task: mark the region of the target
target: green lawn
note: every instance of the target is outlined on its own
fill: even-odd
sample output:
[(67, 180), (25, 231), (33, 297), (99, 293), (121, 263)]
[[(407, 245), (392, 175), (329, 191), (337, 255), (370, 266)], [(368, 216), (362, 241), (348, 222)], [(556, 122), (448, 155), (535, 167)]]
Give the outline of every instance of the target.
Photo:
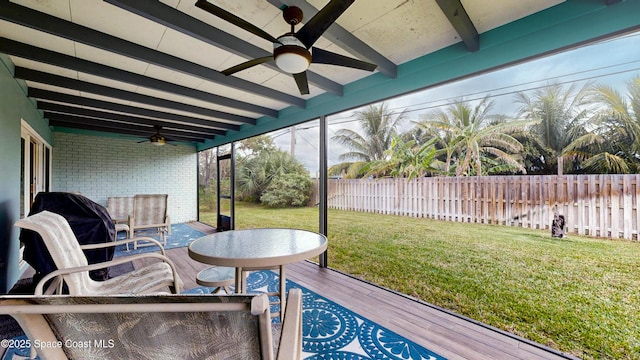
[[(550, 232), (502, 226), (455, 223), (377, 214), (329, 210), (329, 266), (448, 309), (482, 322), (585, 359), (640, 359), (640, 243), (597, 239), (575, 236), (562, 239), (551, 239)], [(236, 228), (269, 227), (293, 227), (317, 231), (318, 208), (276, 210), (250, 204), (239, 203), (236, 208)], [(201, 213), (201, 221), (214, 223), (215, 215)]]

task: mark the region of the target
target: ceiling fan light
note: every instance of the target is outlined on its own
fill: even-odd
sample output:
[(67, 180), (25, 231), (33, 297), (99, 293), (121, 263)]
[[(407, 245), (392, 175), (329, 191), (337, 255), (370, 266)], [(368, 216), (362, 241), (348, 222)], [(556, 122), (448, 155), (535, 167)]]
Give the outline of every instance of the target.
[(161, 146), (165, 145), (166, 141), (165, 141), (164, 137), (154, 137), (156, 136), (150, 138), (151, 145), (152, 144), (156, 146)]
[(311, 54), (298, 39), (291, 35), (284, 35), (279, 38), (278, 37), (279, 43), (274, 43), (274, 51), (273, 53), (275, 62), (277, 67), (286, 72), (292, 74), (297, 74), (307, 70), (311, 62)]
[(308, 68), (310, 63), (308, 59), (298, 54), (292, 53), (284, 53), (276, 56), (275, 61), (276, 65), (282, 70), (288, 73), (293, 74), (297, 74), (306, 71)]

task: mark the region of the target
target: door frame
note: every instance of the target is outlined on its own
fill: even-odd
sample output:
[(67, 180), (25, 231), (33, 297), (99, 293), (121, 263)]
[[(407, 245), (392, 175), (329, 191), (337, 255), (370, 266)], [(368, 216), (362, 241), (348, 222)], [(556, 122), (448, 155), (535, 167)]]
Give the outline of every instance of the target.
[[(20, 217), (23, 218), (27, 216), (30, 210), (32, 202), (38, 192), (49, 192), (51, 188), (52, 170), (52, 146), (41, 136), (22, 118), (21, 123), (21, 172)], [(19, 251), (19, 265), (21, 270), (29, 265), (23, 259), (23, 253), (24, 249), (21, 243)]]

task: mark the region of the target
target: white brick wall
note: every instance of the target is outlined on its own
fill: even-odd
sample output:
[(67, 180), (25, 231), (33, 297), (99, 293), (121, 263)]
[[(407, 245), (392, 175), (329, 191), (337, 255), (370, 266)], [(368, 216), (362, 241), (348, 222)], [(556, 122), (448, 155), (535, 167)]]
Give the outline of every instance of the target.
[(195, 147), (181, 146), (155, 146), (149, 143), (138, 143), (132, 140), (55, 132), (53, 148), (52, 191), (79, 192), (94, 201), (106, 206), (108, 196), (131, 196), (137, 194), (145, 194), (164, 193), (168, 194), (168, 210), (172, 223), (197, 220), (197, 153)]

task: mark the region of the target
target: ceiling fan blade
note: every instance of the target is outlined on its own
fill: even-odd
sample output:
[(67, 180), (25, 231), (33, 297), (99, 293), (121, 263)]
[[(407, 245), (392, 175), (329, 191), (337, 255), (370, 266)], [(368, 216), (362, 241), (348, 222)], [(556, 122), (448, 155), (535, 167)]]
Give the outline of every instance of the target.
[(301, 95), (305, 95), (309, 94), (309, 88), (307, 78), (306, 71), (297, 74), (293, 74), (293, 76), (295, 80), (301, 94)]
[(316, 63), (336, 65), (341, 66), (359, 69), (368, 71), (372, 71), (376, 69), (377, 65), (353, 58), (314, 47), (312, 50), (312, 63)]
[(266, 62), (273, 60), (273, 56), (266, 56), (268, 57), (264, 57), (253, 59), (248, 61), (237, 65), (222, 71), (223, 74), (228, 76), (235, 73)]
[(220, 18), (245, 30), (266, 40), (273, 42), (279, 42), (276, 38), (256, 26), (217, 6), (210, 3), (205, 0), (198, 0), (195, 5), (199, 8), (204, 10)]
[(300, 29), (295, 35), (308, 49), (313, 45), (326, 30), (330, 26), (336, 21), (336, 20), (355, 0), (332, 0), (323, 8)]
[(141, 141), (136, 142), (138, 143), (142, 143), (150, 141), (151, 140), (143, 140)]

